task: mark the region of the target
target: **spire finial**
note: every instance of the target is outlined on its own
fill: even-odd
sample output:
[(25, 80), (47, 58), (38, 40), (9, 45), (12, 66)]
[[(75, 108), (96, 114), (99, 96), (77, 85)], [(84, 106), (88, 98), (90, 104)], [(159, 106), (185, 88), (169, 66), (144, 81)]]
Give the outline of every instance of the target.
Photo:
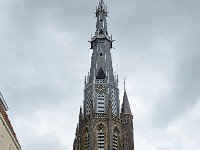
[(124, 76), (124, 92), (126, 92), (126, 78)]
[(97, 18), (96, 29), (95, 35), (101, 35), (99, 34), (104, 35), (102, 34), (108, 35), (107, 28), (107, 23), (106, 19), (108, 11), (107, 13), (107, 10), (106, 5), (105, 5), (103, 0), (99, 0), (99, 4), (97, 8), (95, 13)]

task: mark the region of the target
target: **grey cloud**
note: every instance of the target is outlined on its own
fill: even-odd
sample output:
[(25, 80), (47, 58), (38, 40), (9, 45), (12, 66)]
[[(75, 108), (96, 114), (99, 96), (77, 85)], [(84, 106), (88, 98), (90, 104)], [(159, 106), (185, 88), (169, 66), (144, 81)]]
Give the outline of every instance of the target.
[(185, 114), (185, 112), (189, 111), (195, 107), (199, 100), (200, 96), (199, 92), (200, 86), (200, 61), (199, 57), (200, 55), (199, 48), (200, 46), (197, 40), (199, 38), (193, 36), (187, 35), (187, 38), (182, 41), (181, 42), (177, 48), (177, 65), (175, 68), (175, 72), (174, 87), (173, 87), (170, 95), (165, 99), (161, 100), (162, 101), (167, 101), (162, 103), (160, 108), (160, 112), (164, 112), (160, 114), (159, 113), (160, 118), (159, 120), (162, 118), (163, 121), (168, 122), (170, 118), (171, 119), (175, 119), (178, 117), (177, 116)]
[(26, 148), (30, 150), (41, 149), (56, 150), (66, 150), (65, 146), (61, 143), (59, 139), (58, 140), (55, 134), (49, 134), (44, 136), (38, 138), (38, 137), (32, 140), (31, 139), (30, 145)]

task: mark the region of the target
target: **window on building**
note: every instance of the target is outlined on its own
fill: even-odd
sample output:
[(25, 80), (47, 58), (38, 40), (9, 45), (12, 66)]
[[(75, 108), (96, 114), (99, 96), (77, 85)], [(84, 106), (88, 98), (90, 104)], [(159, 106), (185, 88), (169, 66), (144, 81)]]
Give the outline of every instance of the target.
[(104, 150), (104, 144), (105, 146), (104, 141), (104, 135), (105, 137), (104, 133), (105, 135), (104, 130), (102, 127), (99, 127), (98, 132), (98, 150)]
[(118, 150), (118, 135), (116, 131), (114, 131), (113, 136), (113, 150)]
[(103, 95), (97, 95), (97, 112), (100, 113), (104, 113), (105, 111), (105, 96)]
[(101, 56), (103, 56), (103, 52), (101, 50), (100, 55)]
[(92, 95), (90, 91), (87, 95), (86, 106), (86, 116), (90, 114), (90, 110), (91, 102)]
[(117, 115), (117, 105), (116, 94), (113, 89), (111, 92), (111, 105), (112, 113), (115, 115)]
[(105, 79), (106, 77), (106, 75), (102, 67), (99, 69), (97, 76), (96, 75), (96, 79), (102, 80), (100, 79)]
[(85, 150), (89, 150), (89, 131), (87, 131), (85, 135)]

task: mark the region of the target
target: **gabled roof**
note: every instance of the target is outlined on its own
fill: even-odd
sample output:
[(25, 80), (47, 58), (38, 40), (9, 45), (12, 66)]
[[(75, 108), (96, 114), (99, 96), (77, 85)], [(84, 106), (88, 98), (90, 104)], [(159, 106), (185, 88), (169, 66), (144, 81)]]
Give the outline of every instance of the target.
[(0, 91), (0, 104), (4, 111), (7, 111), (8, 109), (8, 107)]
[(13, 127), (9, 118), (6, 112), (8, 109), (8, 107), (6, 103), (3, 98), (2, 94), (0, 92), (0, 113), (2, 114), (3, 118), (5, 121), (10, 130), (16, 141), (19, 145), (20, 149), (21, 149), (21, 148), (16, 135), (14, 131)]

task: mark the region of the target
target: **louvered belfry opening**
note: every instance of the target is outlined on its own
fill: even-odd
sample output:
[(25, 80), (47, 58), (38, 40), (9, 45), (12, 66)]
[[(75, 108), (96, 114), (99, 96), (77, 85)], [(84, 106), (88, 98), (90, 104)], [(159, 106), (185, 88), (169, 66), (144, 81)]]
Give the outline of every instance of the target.
[(116, 131), (114, 131), (113, 136), (113, 150), (118, 150), (118, 135)]
[(98, 107), (97, 108), (97, 112), (100, 113), (105, 113), (105, 96), (103, 95), (98, 95), (97, 100)]
[(105, 145), (104, 140), (104, 128), (100, 127), (98, 129), (98, 150), (104, 150), (104, 143)]

